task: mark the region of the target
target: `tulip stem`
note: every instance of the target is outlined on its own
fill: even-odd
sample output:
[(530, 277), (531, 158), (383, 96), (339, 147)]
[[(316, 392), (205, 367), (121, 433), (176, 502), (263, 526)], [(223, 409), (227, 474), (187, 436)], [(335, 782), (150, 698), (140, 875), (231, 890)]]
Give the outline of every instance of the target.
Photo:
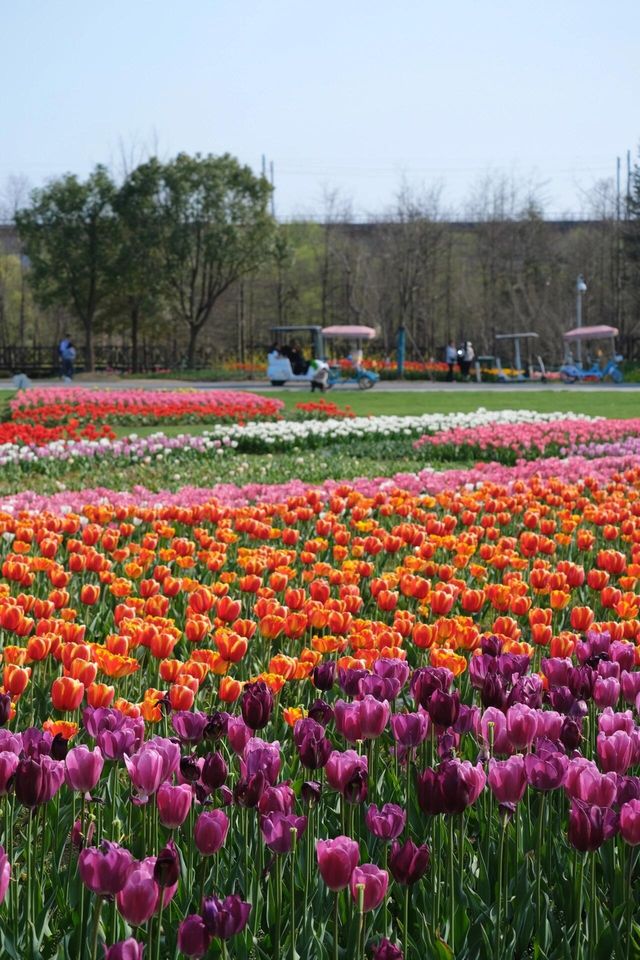
[(454, 926), (455, 920), (455, 881), (454, 858), (454, 829), (453, 816), (449, 815), (449, 830), (449, 889), (450, 911), (450, 929), (449, 934), (451, 951), (455, 956), (455, 930)]
[(157, 931), (156, 954), (156, 960), (160, 960), (160, 951), (162, 928), (162, 919), (164, 903), (164, 887), (161, 887), (160, 892)]
[(339, 899), (340, 895), (339, 891), (336, 890), (334, 900), (334, 925), (333, 948), (333, 960), (339, 960)]
[(540, 940), (541, 912), (541, 885), (542, 869), (541, 854), (545, 807), (546, 793), (542, 792), (540, 802), (537, 838), (537, 850), (536, 865), (537, 869), (536, 882), (536, 935)]
[(629, 960), (630, 954), (632, 927), (633, 912), (632, 887), (633, 871), (635, 855), (635, 845), (628, 851), (628, 867), (626, 881), (626, 896), (625, 901), (626, 923), (626, 960)]
[[(385, 937), (387, 937), (388, 929), (388, 898), (385, 896), (383, 904), (383, 933)], [(382, 869), (387, 872), (388, 848), (385, 842), (383, 845), (382, 864)]]
[(296, 955), (295, 942), (296, 938), (295, 917), (295, 876), (297, 829), (294, 827), (290, 829), (291, 844), (290, 861), (290, 900), (289, 907), (291, 918), (291, 927), (290, 952), (291, 960), (296, 960)]
[(281, 921), (282, 899), (282, 869), (281, 858), (277, 856), (275, 861), (274, 870), (275, 900), (275, 941), (274, 958), (280, 958), (281, 952), (280, 948), (281, 942)]
[(504, 842), (506, 830), (506, 815), (502, 819), (502, 828), (499, 846), (498, 881), (498, 907), (496, 937), (496, 960), (500, 960), (502, 953), (502, 917), (503, 895), (503, 880), (504, 858)]
[(403, 934), (403, 953), (405, 958), (408, 957), (408, 933), (409, 911), (410, 887), (408, 884), (405, 886), (404, 901)]
[(578, 888), (576, 918), (576, 942), (575, 955), (578, 960), (580, 960), (582, 953), (582, 916), (583, 894), (584, 876), (585, 856), (580, 856), (580, 862), (578, 876)]
[(358, 912), (359, 916), (358, 923), (357, 945), (356, 954), (356, 960), (363, 960), (363, 941), (364, 919), (364, 908), (365, 884), (357, 884), (358, 898)]
[(103, 896), (98, 896), (95, 904), (93, 926), (92, 941), (91, 960), (96, 960), (97, 954), (98, 936), (101, 912), (103, 903)]

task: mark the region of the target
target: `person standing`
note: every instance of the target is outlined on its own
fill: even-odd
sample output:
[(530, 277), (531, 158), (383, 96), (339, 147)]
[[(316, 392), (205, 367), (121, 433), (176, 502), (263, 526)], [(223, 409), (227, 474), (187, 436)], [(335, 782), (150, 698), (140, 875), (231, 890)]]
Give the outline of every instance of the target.
[(464, 380), (467, 381), (470, 379), (470, 371), (471, 365), (475, 357), (475, 352), (470, 341), (466, 341), (463, 348), (463, 352), (460, 363), (461, 372)]
[(445, 354), (445, 360), (448, 366), (447, 381), (451, 383), (454, 379), (454, 368), (457, 361), (457, 351), (454, 340), (450, 340), (446, 347)]
[(62, 366), (63, 378), (66, 383), (71, 383), (74, 375), (74, 363), (76, 356), (76, 351), (71, 340), (68, 339), (61, 354), (62, 358)]
[(71, 343), (71, 338), (67, 332), (58, 343), (58, 354), (60, 374), (64, 379), (65, 373), (64, 354)]

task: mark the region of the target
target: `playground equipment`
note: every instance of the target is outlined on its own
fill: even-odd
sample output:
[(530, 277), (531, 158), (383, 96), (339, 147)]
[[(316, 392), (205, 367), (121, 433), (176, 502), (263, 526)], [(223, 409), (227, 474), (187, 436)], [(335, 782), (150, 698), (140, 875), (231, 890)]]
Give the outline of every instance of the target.
[[(624, 380), (619, 364), (623, 358), (615, 350), (615, 339), (618, 334), (618, 328), (604, 325), (598, 326), (578, 327), (564, 333), (565, 359), (560, 369), (561, 380), (566, 383), (573, 383), (579, 381), (602, 381), (609, 378), (617, 384)], [(583, 346), (586, 346), (586, 363), (575, 362), (571, 350), (574, 345), (578, 347), (581, 355)]]
[[(520, 332), (507, 334), (498, 334), (494, 336), (495, 341), (508, 342), (513, 344), (514, 368), (515, 376), (509, 376), (503, 372), (500, 356), (496, 356), (496, 365), (498, 369), (498, 381), (503, 382), (526, 382), (534, 379), (535, 366), (532, 350), (533, 341), (539, 340), (539, 335), (534, 332)], [(546, 370), (541, 356), (536, 353), (535, 358), (540, 374), (539, 380), (546, 380)], [(522, 360), (523, 354), (522, 340), (526, 353), (526, 363), (523, 368)]]
[[(294, 339), (309, 338), (312, 358), (318, 360), (327, 360), (327, 342), (345, 341), (350, 347), (349, 357), (350, 366), (346, 375), (340, 364), (333, 363), (330, 367), (327, 387), (348, 385), (353, 384), (364, 390), (373, 387), (379, 378), (377, 373), (362, 368), (363, 344), (376, 337), (376, 331), (372, 327), (353, 325), (335, 325), (323, 328), (318, 325), (308, 326), (278, 326), (270, 328), (274, 343), (280, 342), (284, 335), (294, 335)], [(267, 377), (274, 386), (281, 386), (288, 382), (312, 382), (316, 374), (311, 363), (304, 373), (293, 373), (290, 359), (276, 350), (268, 354)]]

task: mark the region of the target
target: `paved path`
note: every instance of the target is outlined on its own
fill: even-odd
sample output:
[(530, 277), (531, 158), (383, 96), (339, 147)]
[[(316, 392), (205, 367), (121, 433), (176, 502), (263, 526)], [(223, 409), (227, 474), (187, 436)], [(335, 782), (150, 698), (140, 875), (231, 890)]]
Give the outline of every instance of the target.
[[(640, 383), (606, 384), (597, 383), (568, 385), (558, 382), (534, 383), (494, 383), (426, 381), (409, 380), (401, 381), (384, 381), (378, 382), (374, 388), (376, 392), (466, 393), (480, 391), (494, 394), (509, 393), (528, 394), (548, 391), (574, 393), (579, 392), (596, 393), (604, 391), (640, 391)], [(267, 380), (219, 381), (194, 381), (175, 379), (122, 378), (87, 378), (80, 376), (73, 382), (77, 386), (111, 389), (180, 389), (219, 390), (229, 389), (268, 392), (285, 390), (293, 392), (310, 393), (309, 384), (296, 384), (275, 388)], [(48, 388), (63, 386), (59, 379), (32, 380), (32, 386)], [(350, 385), (343, 387), (334, 387), (330, 395), (346, 394), (356, 391), (356, 387)], [(9, 390), (14, 389), (13, 380), (0, 378), (0, 389)]]

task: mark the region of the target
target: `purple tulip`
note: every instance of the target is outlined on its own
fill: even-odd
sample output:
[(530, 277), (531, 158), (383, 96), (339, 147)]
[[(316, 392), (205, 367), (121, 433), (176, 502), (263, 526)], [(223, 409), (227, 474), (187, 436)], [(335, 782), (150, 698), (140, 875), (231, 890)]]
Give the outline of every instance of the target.
[(395, 714), (391, 716), (391, 727), (393, 736), (396, 742), (407, 749), (414, 749), (424, 741), (429, 731), (430, 721), (428, 713), (421, 711), (414, 713)]
[(632, 776), (625, 776), (617, 775), (617, 786), (616, 803), (620, 806), (628, 802), (633, 799), (640, 799), (640, 777)]
[(500, 807), (513, 811), (524, 795), (527, 784), (524, 759), (521, 755), (516, 755), (501, 761), (491, 759), (489, 765), (488, 784)]
[(632, 799), (622, 805), (620, 809), (619, 820), (620, 833), (626, 843), (633, 846), (640, 844), (640, 799)]
[(243, 752), (245, 747), (252, 735), (251, 729), (247, 726), (242, 718), (238, 717), (231, 717), (228, 722), (227, 729), (227, 737), (229, 744), (234, 752), (240, 756)]
[(555, 742), (559, 740), (561, 734), (563, 723), (565, 719), (563, 715), (553, 710), (539, 710), (537, 713), (537, 725), (536, 738), (545, 738)]
[(596, 850), (608, 839), (616, 834), (618, 830), (618, 816), (612, 809), (598, 806), (592, 806), (579, 800), (573, 800), (569, 816), (568, 840), (578, 850), (582, 852), (592, 852)]
[(538, 727), (538, 715), (536, 711), (523, 704), (515, 704), (508, 709), (506, 714), (507, 734), (514, 750), (522, 750), (529, 747), (533, 742), (536, 736)]
[(147, 922), (154, 913), (159, 903), (160, 889), (153, 877), (142, 865), (138, 863), (130, 873), (126, 880), (125, 884), (117, 894), (116, 899), (117, 909), (125, 920), (133, 926), (139, 926)]
[(629, 734), (633, 732), (635, 725), (633, 715), (631, 710), (627, 710), (623, 712), (615, 712), (609, 707), (604, 709), (598, 720), (598, 731), (606, 736), (610, 736), (617, 731), (622, 730)]
[(28, 807), (33, 808), (50, 801), (64, 781), (65, 767), (63, 763), (54, 760), (46, 754), (42, 754), (38, 759), (31, 758), (20, 760), (15, 770), (14, 777), (14, 788), (15, 794), (20, 803)]
[(364, 864), (354, 868), (349, 884), (353, 900), (358, 906), (360, 902), (361, 890), (363, 894), (362, 907), (363, 912), (368, 912), (380, 906), (386, 896), (388, 885), (388, 873), (373, 864)]
[(597, 735), (597, 753), (603, 772), (613, 771), (620, 774), (624, 774), (632, 763), (634, 758), (635, 748), (634, 741), (630, 735), (621, 729), (608, 736), (601, 733)]
[(208, 718), (206, 714), (199, 712), (179, 711), (172, 714), (171, 719), (172, 724), (182, 744), (196, 744), (201, 742), (204, 736), (204, 732), (208, 722)]
[(166, 782), (161, 785), (156, 794), (156, 801), (159, 813), (160, 822), (166, 827), (174, 829), (180, 826), (187, 818), (192, 802), (192, 788), (187, 784), (173, 786)]
[(390, 713), (389, 703), (386, 700), (381, 702), (374, 697), (367, 695), (359, 702), (360, 710), (360, 717), (363, 739), (376, 739), (383, 733), (389, 721)]
[(363, 739), (361, 712), (361, 706), (359, 701), (349, 703), (340, 699), (334, 704), (334, 710), (336, 729), (338, 733), (350, 742), (354, 743)]
[(543, 658), (541, 662), (541, 671), (548, 679), (550, 688), (563, 686), (567, 686), (569, 673), (573, 665), (570, 658)]
[(528, 783), (537, 790), (548, 791), (556, 789), (562, 785), (565, 779), (568, 762), (566, 756), (555, 750), (540, 750), (541, 741), (538, 741), (538, 754), (528, 754), (525, 758), (525, 770)]
[(615, 661), (608, 661), (600, 660), (597, 665), (596, 669), (598, 676), (607, 679), (612, 678), (620, 681), (621, 667), (619, 663)]
[(374, 674), (384, 678), (393, 679), (398, 681), (402, 689), (409, 679), (410, 669), (406, 661), (395, 658), (381, 658), (374, 661), (373, 666)]
[(205, 811), (199, 815), (194, 827), (194, 838), (197, 849), (203, 856), (209, 856), (218, 852), (225, 843), (229, 827), (229, 818), (220, 808), (209, 811)]
[(162, 781), (169, 780), (178, 769), (181, 754), (179, 745), (174, 741), (170, 739), (158, 736), (154, 736), (145, 743), (145, 748), (151, 748), (159, 753), (163, 761), (162, 776)]
[(93, 892), (102, 896), (113, 896), (122, 890), (132, 869), (134, 862), (133, 858), (129, 850), (109, 841), (104, 841), (97, 847), (87, 847), (80, 852), (78, 866), (80, 877), (85, 886)]
[(132, 937), (116, 943), (109, 947), (105, 946), (105, 953), (104, 960), (143, 960), (145, 945), (140, 943)]
[(607, 707), (615, 707), (619, 699), (621, 686), (619, 681), (613, 677), (609, 678), (604, 678), (599, 676), (594, 680), (593, 693), (593, 699), (598, 709), (603, 709)]
[(375, 699), (381, 702), (395, 700), (400, 691), (400, 683), (398, 679), (391, 677), (384, 677), (373, 674), (370, 674), (359, 681), (357, 697), (359, 701), (367, 696), (371, 696)]
[(404, 829), (406, 821), (406, 813), (399, 805), (387, 803), (380, 810), (376, 804), (370, 804), (366, 812), (365, 821), (368, 829), (376, 838), (386, 840), (393, 840), (399, 836)]
[(303, 802), (304, 803), (310, 806), (315, 806), (320, 800), (322, 793), (322, 787), (320, 783), (316, 781), (306, 781), (301, 784), (300, 796)]
[(261, 729), (267, 725), (271, 716), (274, 704), (273, 695), (268, 685), (261, 680), (254, 683), (246, 683), (241, 699), (241, 711), (244, 722), (253, 731)]
[(4, 901), (10, 881), (11, 873), (11, 865), (5, 852), (4, 847), (0, 844), (0, 904)]
[(319, 871), (323, 880), (329, 889), (335, 892), (346, 888), (359, 861), (360, 852), (358, 842), (346, 836), (339, 836), (332, 840), (318, 840), (315, 845)]
[(257, 773), (262, 771), (267, 782), (273, 785), (277, 780), (281, 765), (281, 758), (280, 745), (278, 741), (268, 742), (254, 736), (246, 744), (240, 765), (242, 779), (249, 779)]
[(544, 691), (541, 679), (538, 675), (532, 675), (530, 676), (519, 676), (508, 695), (507, 702), (510, 707), (517, 704), (522, 704), (527, 706), (532, 709), (541, 709)]
[(383, 938), (372, 950), (371, 955), (371, 960), (404, 960), (404, 955), (400, 947), (391, 943), (387, 938)]
[(487, 747), (492, 749), (492, 754), (505, 755), (512, 753), (512, 748), (510, 740), (507, 733), (507, 727), (505, 714), (500, 710), (495, 707), (489, 707), (483, 712), (480, 723), (480, 727), (482, 738)]
[(366, 799), (368, 786), (368, 762), (366, 757), (362, 757), (352, 750), (341, 753), (335, 751), (331, 754), (325, 768), (329, 785), (340, 791), (347, 801), (352, 804), (357, 804)]
[(358, 692), (360, 680), (369, 675), (369, 671), (362, 669), (341, 669), (337, 671), (339, 685), (345, 694), (350, 697), (355, 697)]
[(324, 767), (333, 749), (331, 742), (325, 735), (325, 728), (316, 721), (307, 718), (297, 722), (294, 728), (294, 738), (301, 764), (308, 769), (315, 770)]
[(428, 768), (417, 778), (418, 798), (422, 810), (428, 815), (460, 813), (475, 802), (485, 785), (486, 777), (481, 767), (472, 765), (469, 761), (461, 761), (457, 759), (444, 760), (436, 770)]
[(65, 780), (70, 789), (85, 793), (90, 793), (99, 781), (104, 764), (104, 759), (98, 746), (91, 751), (86, 745), (80, 745), (68, 751), (65, 761)]
[(393, 842), (389, 858), (389, 869), (395, 881), (403, 885), (411, 885), (420, 880), (428, 868), (430, 859), (430, 851), (427, 845), (416, 846), (409, 838), (402, 845), (397, 841)]
[(267, 787), (261, 795), (257, 804), (259, 813), (265, 815), (271, 812), (278, 812), (288, 814), (292, 813), (295, 805), (295, 795), (288, 781), (282, 783)]
[(611, 645), (609, 651), (612, 660), (618, 663), (623, 671), (632, 671), (635, 666), (635, 648), (634, 644), (624, 641), (614, 641)]
[(207, 723), (204, 731), (203, 740), (209, 740), (216, 741), (227, 735), (228, 723), (231, 715), (224, 711), (215, 711), (207, 716)]
[(307, 827), (307, 818), (278, 812), (270, 812), (261, 818), (260, 826), (265, 844), (276, 854), (285, 854), (291, 851), (293, 843), (292, 833), (295, 832), (297, 842), (301, 838)]
[(12, 788), (14, 775), (19, 762), (19, 758), (15, 753), (4, 750), (0, 753), (0, 797), (8, 794)]
[(564, 788), (568, 796), (594, 806), (609, 807), (616, 801), (618, 784), (616, 773), (601, 774), (594, 762), (582, 757), (577, 757), (569, 762), (564, 783)]
[(178, 930), (178, 949), (187, 956), (199, 958), (204, 957), (208, 950), (212, 939), (211, 935), (207, 929), (201, 916), (196, 914), (193, 914), (186, 917), (180, 924)]
[(0, 752), (7, 752), (14, 753), (17, 757), (22, 751), (22, 735), (14, 733), (5, 729), (0, 729)]
[(140, 801), (146, 803), (149, 796), (155, 794), (164, 778), (163, 773), (165, 761), (159, 750), (146, 743), (139, 751), (130, 756), (125, 755), (124, 762), (131, 781), (137, 792)]
[(208, 897), (203, 901), (202, 916), (205, 926), (212, 936), (223, 940), (227, 940), (244, 930), (248, 921), (251, 910), (251, 904), (242, 900), (238, 895), (229, 895), (223, 901), (216, 897)]
[(122, 760), (125, 755), (129, 755), (136, 752), (141, 746), (144, 734), (144, 721), (140, 718), (131, 718), (125, 717), (122, 724), (114, 728), (106, 726), (99, 729), (96, 739), (101, 751), (106, 758), (112, 760)]

